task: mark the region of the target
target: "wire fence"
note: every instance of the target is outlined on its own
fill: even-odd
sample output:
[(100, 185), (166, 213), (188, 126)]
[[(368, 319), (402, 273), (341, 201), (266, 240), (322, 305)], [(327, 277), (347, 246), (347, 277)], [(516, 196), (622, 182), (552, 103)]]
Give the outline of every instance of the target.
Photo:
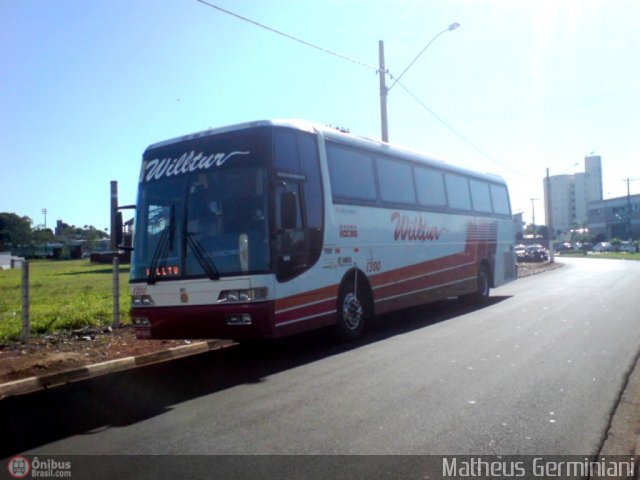
[(53, 261), (49, 260), (16, 260), (12, 262), (11, 269), (0, 271), (0, 343), (19, 341), (26, 343), (33, 341), (33, 336), (46, 335), (61, 331), (75, 331), (89, 328), (118, 327), (129, 318), (130, 299), (128, 295), (121, 295), (121, 285), (128, 285), (129, 265), (121, 265), (120, 259), (116, 258), (109, 264), (97, 264), (84, 260)]

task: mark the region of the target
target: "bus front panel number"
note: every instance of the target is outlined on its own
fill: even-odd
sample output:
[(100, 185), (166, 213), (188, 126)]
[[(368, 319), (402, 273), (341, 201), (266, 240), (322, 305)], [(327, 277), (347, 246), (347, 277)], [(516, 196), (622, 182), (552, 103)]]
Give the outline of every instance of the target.
[(373, 273), (380, 272), (382, 268), (381, 263), (381, 261), (372, 259), (368, 259), (366, 265), (366, 269), (367, 273)]

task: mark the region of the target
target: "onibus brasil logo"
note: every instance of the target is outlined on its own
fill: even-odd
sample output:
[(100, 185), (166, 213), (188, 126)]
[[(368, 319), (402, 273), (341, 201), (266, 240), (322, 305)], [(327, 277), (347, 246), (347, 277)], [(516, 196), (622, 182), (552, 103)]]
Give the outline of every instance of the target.
[(31, 470), (31, 466), (29, 460), (22, 456), (13, 456), (9, 461), (7, 467), (9, 474), (14, 478), (25, 478), (29, 474)]
[(31, 477), (54, 478), (71, 478), (71, 462), (52, 459), (41, 460), (36, 457), (30, 460), (21, 454), (13, 457), (8, 461), (7, 468), (8, 472), (12, 478), (22, 479), (27, 477), (31, 472)]

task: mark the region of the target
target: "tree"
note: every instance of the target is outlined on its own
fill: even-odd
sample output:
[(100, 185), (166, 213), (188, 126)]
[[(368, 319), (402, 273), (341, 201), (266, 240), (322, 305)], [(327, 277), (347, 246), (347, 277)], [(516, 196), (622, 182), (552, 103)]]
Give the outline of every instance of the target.
[(99, 239), (108, 238), (108, 234), (104, 231), (97, 229), (91, 225), (85, 225), (83, 229), (60, 221), (55, 233), (50, 229), (44, 229), (40, 225), (32, 230), (32, 220), (26, 216), (21, 217), (14, 213), (2, 212), (0, 216), (0, 251), (12, 248), (15, 252), (23, 255), (32, 256), (48, 242), (54, 241), (62, 243), (68, 249), (73, 245), (84, 240), (89, 250), (94, 249)]
[(545, 239), (549, 239), (550, 235), (549, 234), (549, 230), (547, 226), (545, 225), (541, 225), (537, 227), (537, 234), (540, 236)]
[(54, 236), (53, 232), (50, 228), (45, 229), (37, 229), (32, 231), (32, 241), (37, 245), (42, 245), (53, 240)]
[(613, 238), (610, 243), (614, 249), (615, 252), (619, 252), (620, 251), (620, 247), (622, 243), (621, 239), (617, 238)]
[(13, 213), (3, 212), (0, 215), (0, 250), (4, 250), (9, 246), (15, 246), (13, 247), (28, 245), (32, 242), (31, 219), (27, 216), (21, 217)]
[(86, 247), (89, 252), (95, 251), (96, 241), (99, 237), (98, 230), (91, 226), (87, 230), (85, 225), (85, 230), (83, 231), (84, 237), (86, 241)]

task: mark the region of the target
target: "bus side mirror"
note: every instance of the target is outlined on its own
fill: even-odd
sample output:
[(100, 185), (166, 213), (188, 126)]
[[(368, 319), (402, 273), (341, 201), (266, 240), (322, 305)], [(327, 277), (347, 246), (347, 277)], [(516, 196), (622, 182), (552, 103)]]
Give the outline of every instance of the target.
[(115, 247), (120, 250), (128, 251), (132, 251), (134, 249), (129, 245), (124, 245), (124, 226), (122, 212), (119, 210), (130, 209), (136, 209), (135, 205), (128, 205), (124, 206), (118, 207), (115, 213), (115, 232), (113, 232), (115, 236), (116, 242)]
[(280, 212), (282, 228), (286, 230), (296, 228), (297, 224), (297, 196), (295, 192), (283, 192), (281, 195), (281, 207)]
[(119, 247), (123, 244), (123, 218), (122, 213), (118, 211), (115, 215), (115, 228), (116, 246)]

